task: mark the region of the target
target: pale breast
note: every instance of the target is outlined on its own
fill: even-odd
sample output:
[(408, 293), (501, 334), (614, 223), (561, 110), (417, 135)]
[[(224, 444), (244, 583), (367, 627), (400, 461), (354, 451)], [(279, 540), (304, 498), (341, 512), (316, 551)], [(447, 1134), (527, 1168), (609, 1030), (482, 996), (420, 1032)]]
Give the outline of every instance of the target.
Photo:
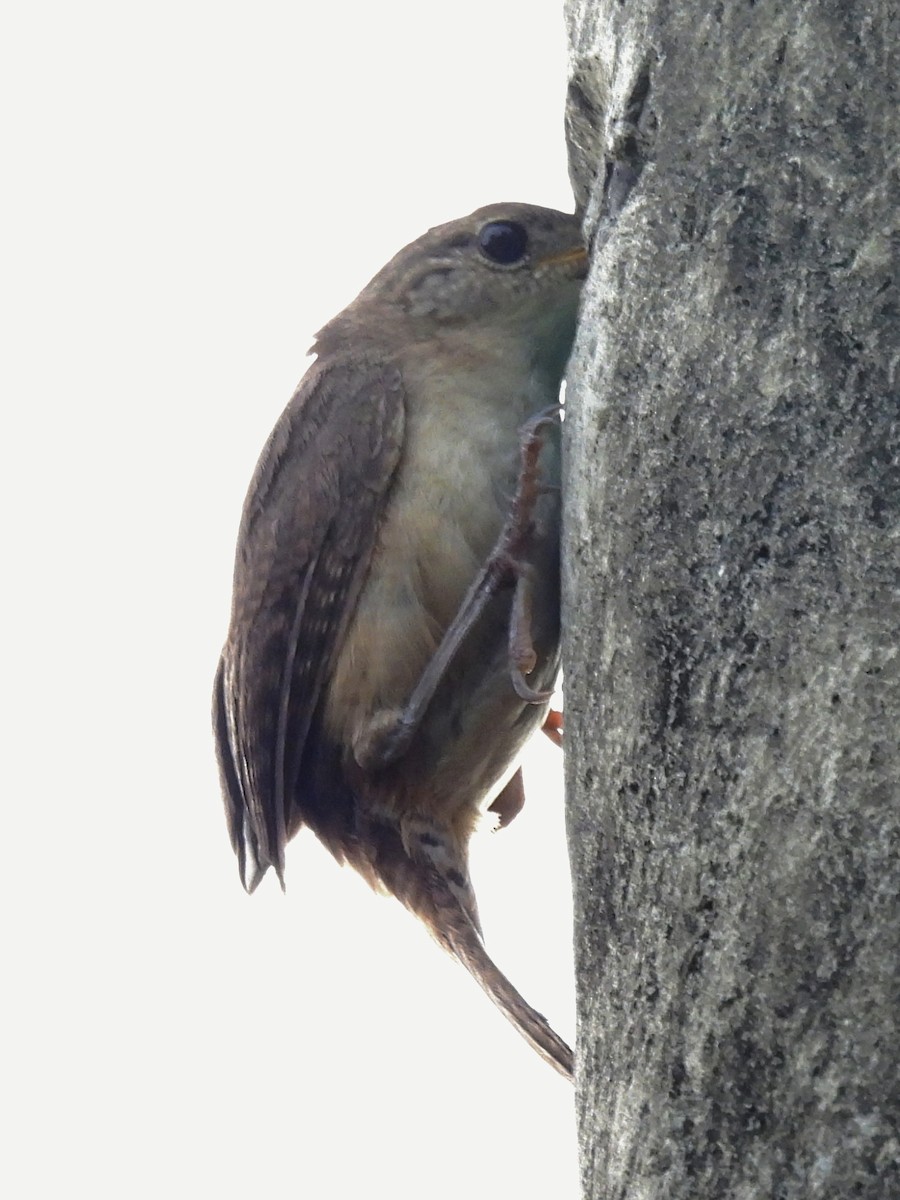
[[(351, 746), (375, 713), (404, 706), (471, 584), (492, 551), (504, 525), (517, 482), (519, 458), (519, 430), (526, 417), (556, 401), (529, 374), (526, 362), (506, 361), (500, 384), (496, 373), (468, 345), (466, 361), (448, 354), (446, 369), (440, 369), (441, 355), (408, 356), (403, 372), (410, 391), (403, 454), (380, 527), (369, 574), (337, 660), (329, 691), (327, 722), (331, 735)], [(486, 642), (473, 639), (472, 653), (494, 657), (496, 632)]]

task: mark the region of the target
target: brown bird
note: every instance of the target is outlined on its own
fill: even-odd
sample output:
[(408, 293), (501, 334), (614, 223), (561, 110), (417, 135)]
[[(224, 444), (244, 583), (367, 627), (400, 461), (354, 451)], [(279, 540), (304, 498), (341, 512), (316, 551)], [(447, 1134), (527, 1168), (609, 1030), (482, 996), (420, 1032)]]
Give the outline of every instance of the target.
[(559, 662), (559, 429), (545, 411), (555, 406), (575, 327), (577, 301), (587, 259), (576, 217), (552, 210), (510, 202), (435, 228), (400, 252), (316, 338), (316, 361), (299, 385), (262, 453), (246, 500), (237, 545), (231, 624), (215, 682), (214, 722), (229, 828), (245, 888), (251, 892), (271, 865), (283, 882), (285, 843), (304, 825), (373, 886), (397, 896), (468, 970), (528, 1041), (563, 1074), (572, 1076), (572, 1052), (496, 967), (484, 948), (467, 866), (468, 841), (488, 799), (503, 825), (522, 807), (521, 775), (512, 772), (523, 744), (545, 719)]

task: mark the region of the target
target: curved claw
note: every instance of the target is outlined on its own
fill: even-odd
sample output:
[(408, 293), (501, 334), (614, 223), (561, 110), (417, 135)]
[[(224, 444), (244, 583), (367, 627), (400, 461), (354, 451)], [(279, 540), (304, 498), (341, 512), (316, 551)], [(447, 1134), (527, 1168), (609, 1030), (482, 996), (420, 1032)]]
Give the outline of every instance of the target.
[(525, 441), (547, 427), (560, 422), (563, 406), (559, 402), (538, 412), (528, 419), (520, 428), (520, 437)]
[(521, 699), (529, 703), (537, 704), (547, 702), (554, 694), (553, 689), (547, 690), (538, 690), (531, 688), (527, 683), (523, 673), (518, 667), (512, 667), (510, 673), (514, 690)]

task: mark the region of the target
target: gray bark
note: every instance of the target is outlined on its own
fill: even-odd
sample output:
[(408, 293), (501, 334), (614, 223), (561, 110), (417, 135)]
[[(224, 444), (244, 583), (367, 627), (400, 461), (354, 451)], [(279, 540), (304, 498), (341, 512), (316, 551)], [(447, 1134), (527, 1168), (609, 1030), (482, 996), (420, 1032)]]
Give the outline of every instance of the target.
[[(568, 11), (573, 52), (568, 128), (575, 190), (598, 236), (568, 388), (565, 564), (567, 785), (576, 906), (579, 1042), (578, 1106), (585, 1195), (594, 1199), (900, 1197), (900, 783), (898, 779), (900, 519), (897, 106), (900, 33), (896, 6), (888, 0), (710, 4), (656, 0), (573, 0)], [(603, 221), (617, 174), (636, 182), (611, 228)]]

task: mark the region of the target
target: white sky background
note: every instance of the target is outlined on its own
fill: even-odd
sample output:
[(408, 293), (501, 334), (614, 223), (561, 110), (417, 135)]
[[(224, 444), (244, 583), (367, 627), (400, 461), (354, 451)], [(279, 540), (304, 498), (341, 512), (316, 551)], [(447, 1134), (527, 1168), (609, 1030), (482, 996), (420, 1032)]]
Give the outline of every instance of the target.
[[(6, 11), (0, 43), (2, 147), (3, 503), (6, 550), (5, 942), (2, 1193), (16, 1197), (248, 1197), (575, 1197), (577, 1178), (571, 1088), (536, 1056), (398, 904), (377, 898), (306, 834), (289, 846), (285, 898), (270, 879), (252, 899), (243, 894), (226, 836), (209, 730), (210, 686), (228, 615), (233, 548), (242, 500), (261, 445), (304, 370), (311, 337), (405, 243), (433, 225), (499, 199), (525, 200), (571, 209), (562, 125), (566, 54), (561, 0), (471, 2), (217, 5), (181, 3), (18, 4)], [(490, 949), (517, 985), (571, 1039), (573, 1031), (569, 912), (558, 751), (540, 745), (526, 809), (509, 831), (476, 842), (473, 865)]]

